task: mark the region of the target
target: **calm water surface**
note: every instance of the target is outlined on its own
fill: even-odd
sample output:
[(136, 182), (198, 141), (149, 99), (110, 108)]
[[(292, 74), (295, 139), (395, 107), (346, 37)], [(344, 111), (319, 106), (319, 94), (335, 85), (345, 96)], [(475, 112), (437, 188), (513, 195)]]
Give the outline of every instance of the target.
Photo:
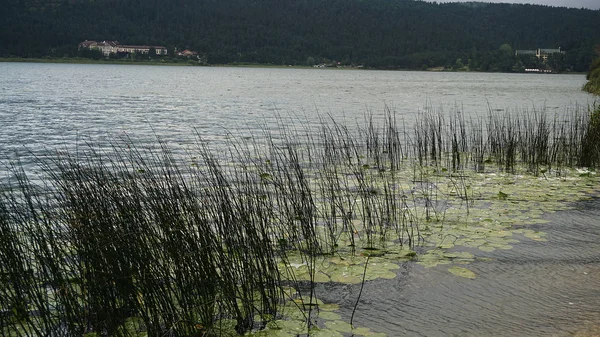
[[(195, 142), (194, 132), (206, 140), (224, 139), (229, 132), (245, 135), (261, 135), (263, 131), (284, 124), (296, 128), (318, 125), (320, 118), (333, 117), (336, 121), (351, 126), (363, 123), (366, 112), (380, 118), (387, 107), (409, 123), (422, 111), (429, 109), (447, 112), (459, 111), (467, 116), (484, 116), (490, 111), (542, 111), (559, 114), (594, 103), (593, 97), (579, 90), (585, 82), (584, 75), (554, 75), (314, 70), (308, 69), (208, 68), (182, 67), (0, 63), (0, 160), (21, 158), (50, 149), (71, 149), (84, 138), (100, 143), (124, 135), (153, 144), (158, 136), (172, 146), (186, 148)], [(551, 226), (545, 227), (549, 240), (543, 243), (524, 241), (509, 251), (494, 251), (487, 262), (475, 262), (470, 267), (479, 277), (474, 281), (450, 275), (445, 268), (425, 269), (412, 263), (403, 263), (397, 279), (367, 283), (355, 322), (392, 336), (572, 336), (587, 330), (599, 332), (600, 314), (600, 200), (580, 203), (577, 210), (552, 214)], [(359, 289), (355, 286), (327, 286), (322, 286), (320, 295), (329, 301), (341, 304), (348, 319)]]

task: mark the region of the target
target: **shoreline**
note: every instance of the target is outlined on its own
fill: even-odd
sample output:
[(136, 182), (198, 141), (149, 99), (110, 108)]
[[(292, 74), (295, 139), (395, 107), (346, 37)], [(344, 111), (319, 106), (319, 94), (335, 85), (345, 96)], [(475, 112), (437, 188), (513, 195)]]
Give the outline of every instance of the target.
[(430, 68), (425, 70), (417, 69), (396, 69), (376, 68), (354, 67), (349, 66), (333, 67), (318, 67), (298, 65), (255, 64), (251, 63), (208, 64), (197, 64), (186, 61), (181, 61), (175, 62), (162, 60), (150, 61), (141, 61), (135, 60), (131, 61), (98, 59), (100, 60), (81, 58), (28, 58), (6, 57), (0, 57), (0, 63), (45, 63), (68, 64), (89, 64), (112, 65), (145, 65), (150, 66), (205, 67), (232, 67), (255, 68), (271, 68), (294, 69), (313, 69), (336, 70), (357, 70), (380, 71), (402, 71), (447, 72), (487, 73), (525, 74), (536, 75), (585, 75), (585, 72), (565, 72), (545, 74), (538, 73), (506, 72), (492, 72), (469, 70), (446, 70), (439, 67)]
[(149, 61), (132, 61), (110, 60), (102, 59), (98, 60), (82, 58), (25, 58), (1, 57), (0, 62), (11, 63), (46, 63), (69, 64), (103, 64), (140, 65), (148, 65), (171, 66), (202, 66), (200, 65), (190, 64), (186, 62)]

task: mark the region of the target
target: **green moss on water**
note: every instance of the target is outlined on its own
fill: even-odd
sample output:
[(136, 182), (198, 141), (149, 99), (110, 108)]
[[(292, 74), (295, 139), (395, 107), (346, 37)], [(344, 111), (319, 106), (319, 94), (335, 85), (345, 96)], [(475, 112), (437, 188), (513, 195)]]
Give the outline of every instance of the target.
[(454, 275), (465, 278), (470, 279), (476, 279), (476, 277), (475, 273), (468, 269), (467, 268), (459, 267), (454, 266), (454, 267), (449, 268), (448, 271)]

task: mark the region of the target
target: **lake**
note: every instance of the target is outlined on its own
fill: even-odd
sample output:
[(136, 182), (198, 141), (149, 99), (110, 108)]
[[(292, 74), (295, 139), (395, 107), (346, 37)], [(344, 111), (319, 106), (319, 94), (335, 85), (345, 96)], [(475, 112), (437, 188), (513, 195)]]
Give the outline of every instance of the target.
[[(490, 112), (522, 113), (536, 111), (558, 115), (594, 104), (594, 97), (581, 91), (585, 75), (515, 74), (377, 71), (317, 69), (183, 67), (0, 63), (0, 161), (24, 159), (53, 150), (71, 150), (86, 140), (106, 145), (112, 139), (127, 135), (141, 144), (155, 144), (158, 137), (174, 148), (186, 149), (193, 146), (198, 136), (217, 145), (231, 136), (256, 137), (284, 125), (294, 129), (318, 127), (321, 119), (333, 118), (337, 122), (352, 127), (364, 125), (366, 115), (372, 114), (375, 120), (381, 119), (388, 108), (409, 127), (419, 113), (429, 111), (460, 113), (469, 118), (485, 116)], [(543, 216), (550, 222), (543, 227), (549, 241), (515, 243), (513, 249), (490, 252), (470, 267), (479, 275), (475, 281), (456, 277), (442, 268), (426, 268), (411, 262), (402, 262), (396, 279), (368, 281), (354, 321), (390, 336), (591, 336), (599, 334), (600, 320), (600, 215), (600, 199), (579, 202), (573, 209)], [(340, 304), (342, 316), (348, 321), (360, 285), (325, 284), (316, 289), (323, 300)]]
[(194, 139), (194, 129), (205, 139), (223, 138), (228, 133), (256, 134), (279, 123), (318, 126), (320, 118), (331, 118), (350, 127), (364, 123), (366, 113), (372, 113), (376, 118), (383, 115), (386, 107), (396, 112), (397, 116), (411, 122), (420, 111), (431, 109), (447, 112), (460, 110), (467, 116), (484, 116), (491, 110), (531, 111), (542, 110), (559, 113), (592, 103), (594, 97), (580, 90), (585, 82), (584, 75), (552, 75), (339, 70), (319, 69), (172, 67), (149, 66), (0, 63), (0, 123), (3, 131), (0, 135), (0, 157), (10, 156), (27, 148), (34, 151), (43, 147), (57, 148), (71, 146), (80, 137), (91, 137), (96, 141), (125, 134), (152, 143), (157, 135), (173, 145), (185, 145)]

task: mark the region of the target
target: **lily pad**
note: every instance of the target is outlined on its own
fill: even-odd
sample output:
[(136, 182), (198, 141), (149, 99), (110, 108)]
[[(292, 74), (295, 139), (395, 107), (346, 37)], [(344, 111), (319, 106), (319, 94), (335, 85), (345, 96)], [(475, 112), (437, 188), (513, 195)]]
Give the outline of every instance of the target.
[(481, 251), (488, 252), (492, 252), (496, 250), (496, 248), (490, 246), (484, 245), (480, 246), (477, 248), (481, 250)]
[(300, 334), (306, 330), (306, 323), (296, 320), (275, 320), (267, 323), (267, 329), (263, 330), (266, 334), (270, 331), (277, 332), (274, 334), (269, 334), (265, 336), (279, 336), (291, 334), (293, 336)]
[(362, 282), (362, 275), (356, 275), (345, 273), (341, 273), (339, 274), (335, 274), (331, 275), (331, 282), (350, 284), (358, 284)]
[(329, 311), (335, 311), (340, 309), (338, 308), (340, 308), (338, 304), (328, 303), (319, 305), (319, 310)]
[(470, 279), (475, 279), (476, 277), (475, 273), (468, 269), (467, 268), (454, 266), (449, 268), (448, 271), (454, 275)]
[(312, 337), (343, 337), (343, 335), (339, 332), (334, 330), (328, 329), (321, 329), (317, 327), (315, 327), (310, 329), (309, 334)]
[(323, 310), (319, 312), (319, 317), (320, 319), (333, 321), (334, 320), (341, 320), (341, 316), (338, 314), (334, 312), (330, 311), (325, 311)]
[(335, 320), (337, 321), (329, 321), (325, 322), (326, 328), (345, 333), (351, 333), (352, 331), (352, 327), (349, 323), (339, 320)]

